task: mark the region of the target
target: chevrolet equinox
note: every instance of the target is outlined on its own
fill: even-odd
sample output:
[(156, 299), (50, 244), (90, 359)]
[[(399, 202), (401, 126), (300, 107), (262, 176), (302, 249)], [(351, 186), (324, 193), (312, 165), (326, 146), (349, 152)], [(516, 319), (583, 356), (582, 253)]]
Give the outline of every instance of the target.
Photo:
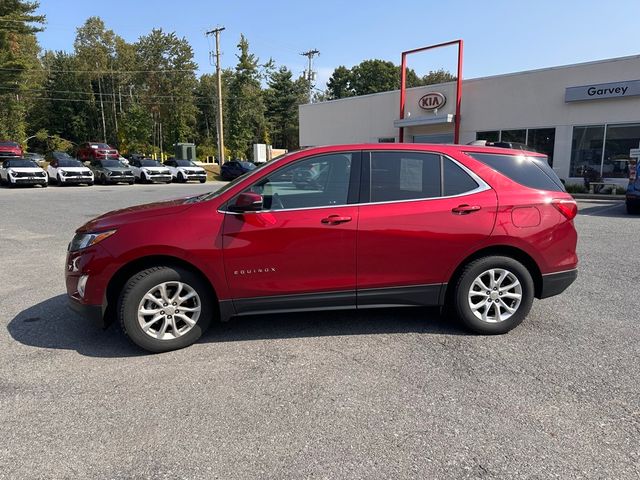
[[(562, 293), (577, 277), (576, 232), (573, 222), (578, 206), (541, 154), (501, 148), (454, 145), (403, 144), (367, 144), (312, 148), (296, 152), (266, 164), (211, 193), (123, 209), (97, 217), (78, 229), (69, 245), (66, 266), (66, 286), (72, 308), (98, 321), (104, 328), (115, 319), (133, 342), (147, 351), (160, 352), (185, 347), (195, 342), (214, 320), (227, 321), (233, 316), (263, 313), (404, 306), (448, 306), (470, 330), (483, 334), (502, 334), (518, 326), (529, 313), (534, 297), (541, 299)], [(296, 182), (300, 178), (313, 178), (313, 182)]]

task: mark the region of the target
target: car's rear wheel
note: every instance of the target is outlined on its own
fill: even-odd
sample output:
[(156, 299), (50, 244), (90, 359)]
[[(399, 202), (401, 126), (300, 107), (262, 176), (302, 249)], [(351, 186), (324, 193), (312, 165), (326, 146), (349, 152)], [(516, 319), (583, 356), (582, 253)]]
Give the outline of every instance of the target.
[(195, 343), (211, 324), (213, 312), (212, 307), (213, 303), (210, 289), (202, 279), (191, 271), (175, 267), (158, 266), (144, 270), (131, 277), (121, 293), (118, 310), (121, 325), (128, 337), (137, 345), (146, 350), (153, 352), (162, 352), (182, 348)]
[(534, 284), (531, 274), (525, 266), (513, 258), (501, 256), (490, 256), (475, 260), (465, 267), (458, 280), (454, 294), (454, 304), (457, 315), (467, 327), (478, 333), (485, 334), (499, 334), (506, 333), (520, 324), (528, 314), (532, 306), (534, 294)]
[(640, 205), (636, 205), (628, 203), (626, 203), (626, 209), (628, 214), (640, 214)]

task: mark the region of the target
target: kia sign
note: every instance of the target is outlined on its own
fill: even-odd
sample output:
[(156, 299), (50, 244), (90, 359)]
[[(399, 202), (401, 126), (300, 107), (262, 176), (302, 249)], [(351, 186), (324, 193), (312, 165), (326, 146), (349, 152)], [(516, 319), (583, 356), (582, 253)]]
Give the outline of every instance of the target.
[(565, 102), (613, 98), (640, 96), (640, 80), (629, 81), (570, 87), (566, 88), (565, 98)]
[(420, 98), (418, 103), (420, 107), (425, 110), (431, 111), (442, 108), (446, 103), (446, 97), (442, 93), (438, 92), (429, 92)]

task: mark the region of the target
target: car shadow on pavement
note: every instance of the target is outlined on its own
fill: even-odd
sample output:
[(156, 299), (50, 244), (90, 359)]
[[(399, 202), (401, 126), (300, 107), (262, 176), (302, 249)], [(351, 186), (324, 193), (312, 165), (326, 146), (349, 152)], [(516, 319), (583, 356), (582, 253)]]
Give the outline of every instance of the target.
[(332, 336), (343, 336), (416, 333), (423, 334), (468, 335), (467, 331), (463, 329), (459, 323), (441, 314), (439, 308), (385, 308), (381, 309), (349, 310), (256, 315), (235, 317), (226, 323), (218, 323), (202, 336), (201, 342), (226, 342)]
[(84, 356), (110, 358), (142, 355), (145, 353), (130, 342), (114, 324), (105, 331), (69, 309), (66, 295), (58, 295), (26, 309), (21, 312), (8, 323), (7, 330), (13, 339), (25, 345), (44, 348), (75, 350)]
[[(226, 323), (215, 323), (198, 343), (237, 342), (244, 341), (313, 337), (417, 333), (422, 334), (464, 335), (469, 334), (457, 322), (441, 314), (439, 308), (390, 308), (380, 309), (313, 312), (259, 315), (237, 317)], [(110, 358), (137, 356), (147, 354), (129, 342), (117, 324), (103, 330), (67, 308), (67, 295), (59, 295), (24, 310), (9, 322), (7, 329), (13, 339), (25, 345), (42, 348), (75, 350), (84, 356)]]

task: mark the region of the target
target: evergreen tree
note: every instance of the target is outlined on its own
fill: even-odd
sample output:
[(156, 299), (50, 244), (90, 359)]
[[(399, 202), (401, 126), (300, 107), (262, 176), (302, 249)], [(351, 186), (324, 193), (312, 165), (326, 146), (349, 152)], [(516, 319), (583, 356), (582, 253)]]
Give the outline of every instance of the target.
[(269, 139), (265, 117), (265, 110), (261, 85), (261, 75), (258, 58), (253, 54), (249, 53), (249, 43), (242, 34), (238, 46), (240, 52), (232, 81), (229, 88), (229, 134), (227, 143), (233, 157), (242, 158), (249, 158), (253, 143), (266, 143)]
[(291, 150), (298, 149), (299, 143), (298, 106), (302, 103), (306, 103), (308, 94), (307, 81), (303, 78), (293, 81), (292, 72), (286, 67), (282, 66), (275, 72), (271, 74), (268, 83), (268, 88), (265, 92), (266, 115), (273, 147)]
[(26, 114), (28, 110), (34, 103), (33, 97), (41, 80), (40, 66), (38, 60), (39, 48), (34, 34), (42, 30), (41, 25), (46, 17), (34, 13), (39, 6), (37, 2), (21, 0), (1, 0), (0, 5), (0, 138), (9, 138), (23, 142), (26, 138)]

